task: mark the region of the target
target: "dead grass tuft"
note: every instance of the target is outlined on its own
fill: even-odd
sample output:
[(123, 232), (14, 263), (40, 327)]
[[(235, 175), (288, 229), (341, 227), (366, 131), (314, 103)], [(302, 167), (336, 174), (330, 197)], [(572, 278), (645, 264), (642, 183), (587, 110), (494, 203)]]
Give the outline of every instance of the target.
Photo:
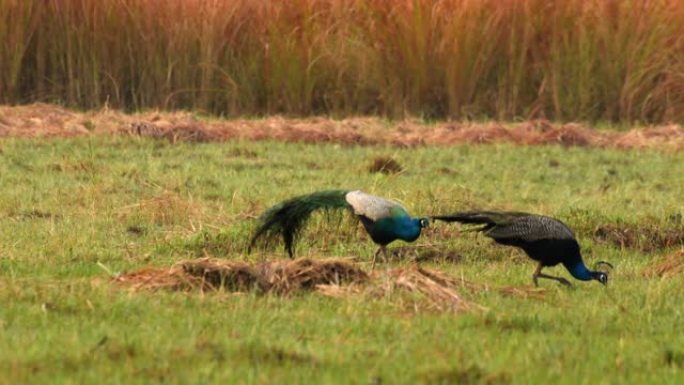
[(401, 308), (412, 312), (429, 311), (457, 312), (486, 309), (462, 297), (460, 292), (464, 289), (471, 293), (495, 291), (504, 295), (526, 298), (543, 299), (545, 289), (522, 287), (492, 287), (455, 278), (438, 271), (425, 269), (415, 266), (407, 268), (380, 269), (368, 274), (355, 263), (341, 259), (314, 260), (305, 258), (293, 260), (276, 260), (254, 264), (238, 261), (204, 258), (179, 262), (170, 268), (147, 268), (113, 277), (114, 283), (122, 287), (137, 290), (217, 291), (269, 293), (283, 296), (314, 291), (326, 296), (337, 297), (361, 296), (371, 299), (389, 299)]
[(329, 285), (319, 285), (317, 289), (322, 294), (333, 297), (364, 296), (371, 298), (388, 298), (400, 308), (413, 312), (431, 311), (450, 312), (457, 312), (487, 309), (463, 298), (460, 292), (464, 289), (472, 293), (495, 291), (503, 295), (523, 298), (544, 299), (545, 289), (528, 287), (491, 287), (485, 284), (478, 284), (461, 279), (457, 279), (438, 271), (425, 269), (414, 266), (409, 268), (398, 268), (385, 271), (380, 270), (373, 273), (370, 280), (364, 285), (351, 285), (347, 286)]
[(549, 120), (545, 119), (534, 119), (522, 123), (519, 128), (524, 131), (545, 133), (550, 131), (554, 129), (553, 124)]
[[(483, 310), (484, 308), (471, 302), (464, 300), (457, 292), (458, 285), (457, 281), (446, 275), (437, 271), (432, 271), (416, 267), (404, 269), (395, 269), (388, 271), (385, 278), (382, 272), (377, 273), (379, 278), (375, 280), (378, 284), (373, 291), (382, 296), (388, 296), (396, 297), (400, 306), (414, 310), (447, 311), (458, 312), (468, 310)], [(419, 294), (419, 297), (396, 296), (396, 292), (406, 291), (410, 293)]]
[(616, 135), (614, 141), (610, 144), (616, 148), (627, 149), (637, 149), (657, 147), (660, 148), (670, 148), (676, 150), (684, 150), (684, 128), (678, 125), (670, 124), (672, 125), (645, 128), (640, 130), (630, 130), (621, 135)]
[(119, 275), (113, 278), (117, 285), (134, 290), (149, 290), (153, 291), (160, 290), (189, 291), (198, 289), (203, 291), (210, 288), (201, 278), (187, 274), (182, 270), (175, 267), (170, 268), (145, 268), (132, 272)]
[(201, 142), (239, 140), (275, 140), (287, 142), (332, 143), (347, 145), (389, 145), (398, 147), (443, 146), (467, 143), (477, 144), (500, 143), (511, 143), (523, 145), (537, 145), (558, 144), (564, 146), (592, 146), (625, 149), (653, 148), (672, 151), (684, 151), (684, 128), (674, 124), (655, 127), (643, 127), (620, 133), (615, 131), (600, 131), (578, 124), (555, 125), (546, 120), (534, 120), (514, 125), (446, 122), (428, 125), (412, 120), (399, 121), (388, 128), (386, 120), (364, 117), (335, 120), (316, 117), (299, 119), (293, 119), (274, 116), (257, 120), (235, 119), (231, 120), (199, 121), (189, 113), (179, 112), (148, 112), (129, 115), (107, 109), (82, 113), (47, 104), (34, 104), (25, 106), (0, 106), (0, 136), (38, 137), (43, 136), (75, 136), (116, 133), (167, 140), (173, 143), (182, 142)]
[(670, 277), (684, 273), (684, 249), (682, 249), (669, 255), (643, 270), (642, 275), (646, 277)]
[(322, 294), (333, 297), (364, 296), (371, 298), (389, 298), (395, 304), (401, 308), (411, 312), (432, 311), (438, 311), (459, 312), (473, 310), (487, 310), (481, 306), (465, 299), (459, 294), (459, 290), (465, 289), (472, 293), (495, 291), (503, 295), (523, 298), (544, 299), (545, 289), (528, 287), (491, 287), (485, 284), (478, 284), (461, 279), (457, 279), (438, 271), (425, 269), (414, 266), (409, 268), (400, 268), (383, 271), (375, 271), (367, 285), (351, 285), (347, 286), (329, 285), (320, 285), (316, 288)]
[(262, 293), (268, 292), (283, 295), (287, 295), (298, 291), (313, 290), (319, 285), (338, 285), (362, 282), (368, 279), (368, 275), (356, 265), (348, 261), (336, 259), (321, 260), (301, 259), (272, 261), (254, 265), (245, 262), (207, 258), (185, 261), (178, 263), (169, 269), (147, 269), (125, 274), (115, 278), (116, 283), (136, 290), (145, 289), (163, 289), (181, 290), (194, 289), (202, 291), (225, 290), (233, 292), (241, 292), (254, 291)]
[(385, 157), (381, 156), (373, 159), (373, 160), (368, 169), (370, 173), (396, 174), (403, 171), (403, 167), (394, 159), (390, 157)]
[(193, 142), (198, 143), (205, 142), (218, 141), (220, 138), (203, 124), (197, 122), (183, 123), (167, 125), (159, 125), (150, 122), (141, 121), (131, 123), (128, 127), (124, 128), (123, 132), (133, 135), (158, 139), (165, 139), (172, 143), (183, 142)]
[(553, 128), (543, 125), (541, 130), (535, 131), (531, 131), (527, 140), (527, 144), (559, 144), (563, 146), (578, 146), (583, 147), (599, 145), (601, 137), (596, 132), (577, 124), (567, 124), (557, 128)]
[(645, 252), (651, 252), (669, 248), (684, 244), (684, 230), (680, 227), (676, 227), (664, 228), (644, 225), (632, 224), (609, 224), (600, 226), (593, 231), (594, 238), (601, 242), (609, 242), (620, 248), (631, 248), (638, 249)]
[(268, 289), (268, 284), (259, 273), (257, 269), (246, 262), (204, 258), (199, 260), (181, 262), (177, 266), (188, 276), (201, 279), (202, 284), (201, 289), (206, 290), (207, 288), (215, 290), (221, 288), (229, 291), (242, 292), (253, 290), (257, 290), (264, 291)]
[(279, 294), (288, 294), (292, 292), (304, 290), (314, 290), (316, 286), (330, 284), (339, 285), (365, 282), (369, 276), (359, 267), (355, 264), (346, 260), (336, 259), (314, 260), (306, 258), (301, 259), (269, 262), (260, 265), (261, 274), (268, 279), (270, 291)]
[(502, 143), (507, 142), (518, 143), (522, 143), (523, 139), (520, 131), (511, 130), (499, 124), (490, 124), (486, 125), (474, 125), (462, 130), (455, 135), (446, 140), (449, 144), (464, 143), (479, 144)]

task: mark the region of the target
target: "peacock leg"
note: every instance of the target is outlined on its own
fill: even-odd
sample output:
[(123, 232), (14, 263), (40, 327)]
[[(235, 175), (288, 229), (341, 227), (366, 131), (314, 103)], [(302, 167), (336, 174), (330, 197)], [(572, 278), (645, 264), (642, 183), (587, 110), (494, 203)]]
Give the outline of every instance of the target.
[(388, 259), (387, 250), (385, 245), (381, 245), (374, 254), (371, 267), (371, 271), (374, 270), (375, 265), (378, 254), (379, 256), (382, 252), (383, 263), (384, 262), (386, 266), (388, 262)]
[(555, 280), (564, 285), (572, 288), (572, 284), (567, 280), (565, 278), (548, 275), (542, 273), (541, 270), (542, 270), (544, 266), (540, 263), (537, 268), (533, 274), (532, 278), (535, 286), (538, 286), (538, 278), (544, 278), (552, 280)]
[(373, 256), (371, 268), (371, 271), (374, 270), (374, 269), (376, 262), (377, 257), (380, 253), (381, 252), (383, 247), (382, 246), (377, 249)]
[(381, 248), (383, 256), (383, 261), (386, 266), (388, 265), (388, 263), (389, 259), (387, 250), (386, 245), (382, 245)]
[(538, 275), (541, 274), (541, 270), (543, 267), (540, 263), (532, 275), (532, 279), (535, 287), (538, 287)]

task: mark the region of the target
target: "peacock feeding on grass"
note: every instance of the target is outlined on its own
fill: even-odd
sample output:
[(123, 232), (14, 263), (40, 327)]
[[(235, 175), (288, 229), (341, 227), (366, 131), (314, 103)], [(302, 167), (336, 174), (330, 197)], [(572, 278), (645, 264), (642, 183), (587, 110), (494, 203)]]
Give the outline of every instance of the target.
[(387, 256), (386, 245), (398, 239), (408, 242), (413, 242), (421, 235), (421, 229), (429, 225), (429, 220), (425, 218), (412, 218), (403, 206), (395, 202), (359, 191), (337, 190), (328, 190), (295, 197), (282, 202), (268, 209), (260, 218), (260, 223), (251, 239), (248, 251), (261, 239), (268, 241), (276, 239), (282, 236), (286, 252), (293, 258), (295, 243), (311, 214), (318, 210), (328, 210), (349, 209), (357, 216), (372, 239), (379, 247), (373, 257), (372, 268), (374, 268), (377, 256), (381, 253), (386, 262)]
[[(582, 259), (579, 245), (572, 231), (562, 222), (550, 217), (539, 215), (517, 212), (472, 211), (473, 212), (461, 212), (450, 215), (436, 216), (432, 219), (448, 222), (459, 222), (465, 224), (478, 224), (485, 225), (473, 230), (480, 231), (500, 244), (518, 247), (524, 250), (528, 256), (539, 263), (532, 277), (534, 284), (538, 285), (537, 278), (543, 278), (555, 280), (566, 286), (572, 286), (570, 282), (564, 278), (547, 275), (542, 273), (542, 268), (562, 264), (574, 278), (584, 281), (596, 280), (606, 286), (608, 279), (608, 272), (588, 270)], [(601, 261), (596, 263), (595, 269), (602, 265), (613, 266), (607, 262)]]

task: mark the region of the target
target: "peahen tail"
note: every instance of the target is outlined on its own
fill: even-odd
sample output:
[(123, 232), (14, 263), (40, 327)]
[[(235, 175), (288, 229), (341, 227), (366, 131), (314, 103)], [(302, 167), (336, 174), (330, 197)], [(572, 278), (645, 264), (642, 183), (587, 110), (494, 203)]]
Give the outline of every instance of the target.
[(433, 220), (438, 220), (446, 222), (457, 222), (465, 224), (482, 224), (486, 226), (476, 229), (484, 231), (496, 225), (503, 224), (511, 220), (516, 217), (528, 214), (515, 212), (504, 212), (482, 211), (472, 211), (468, 212), (458, 212), (453, 214), (433, 216)]
[(349, 190), (327, 190), (316, 192), (311, 194), (298, 196), (282, 202), (268, 209), (260, 218), (260, 224), (251, 239), (248, 249), (248, 254), (260, 238), (268, 242), (276, 240), (281, 235), (285, 245), (285, 249), (290, 257), (293, 258), (294, 252), (294, 244), (301, 231), (313, 212), (317, 210), (329, 210), (347, 208), (349, 207), (345, 197)]

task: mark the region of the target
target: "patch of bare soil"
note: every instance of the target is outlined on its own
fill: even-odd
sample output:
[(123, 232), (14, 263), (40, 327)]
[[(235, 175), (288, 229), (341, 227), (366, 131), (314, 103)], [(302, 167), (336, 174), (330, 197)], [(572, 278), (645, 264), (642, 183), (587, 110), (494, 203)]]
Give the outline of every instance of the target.
[(433, 145), (445, 146), (466, 143), (511, 143), (525, 145), (556, 144), (566, 146), (584, 146), (626, 149), (653, 148), (676, 151), (684, 150), (684, 128), (676, 124), (637, 128), (626, 132), (600, 131), (575, 123), (555, 124), (545, 120), (534, 120), (518, 124), (445, 122), (429, 125), (410, 120), (389, 124), (381, 119), (362, 117), (337, 120), (316, 117), (300, 119), (288, 119), (276, 116), (263, 119), (199, 120), (188, 112), (148, 112), (129, 114), (107, 109), (80, 113), (45, 104), (33, 104), (25, 106), (0, 106), (0, 136), (63, 137), (99, 134), (123, 134), (179, 142), (203, 142), (236, 140), (276, 140), (288, 142), (335, 143), (346, 145), (390, 145), (400, 147), (428, 146)]

